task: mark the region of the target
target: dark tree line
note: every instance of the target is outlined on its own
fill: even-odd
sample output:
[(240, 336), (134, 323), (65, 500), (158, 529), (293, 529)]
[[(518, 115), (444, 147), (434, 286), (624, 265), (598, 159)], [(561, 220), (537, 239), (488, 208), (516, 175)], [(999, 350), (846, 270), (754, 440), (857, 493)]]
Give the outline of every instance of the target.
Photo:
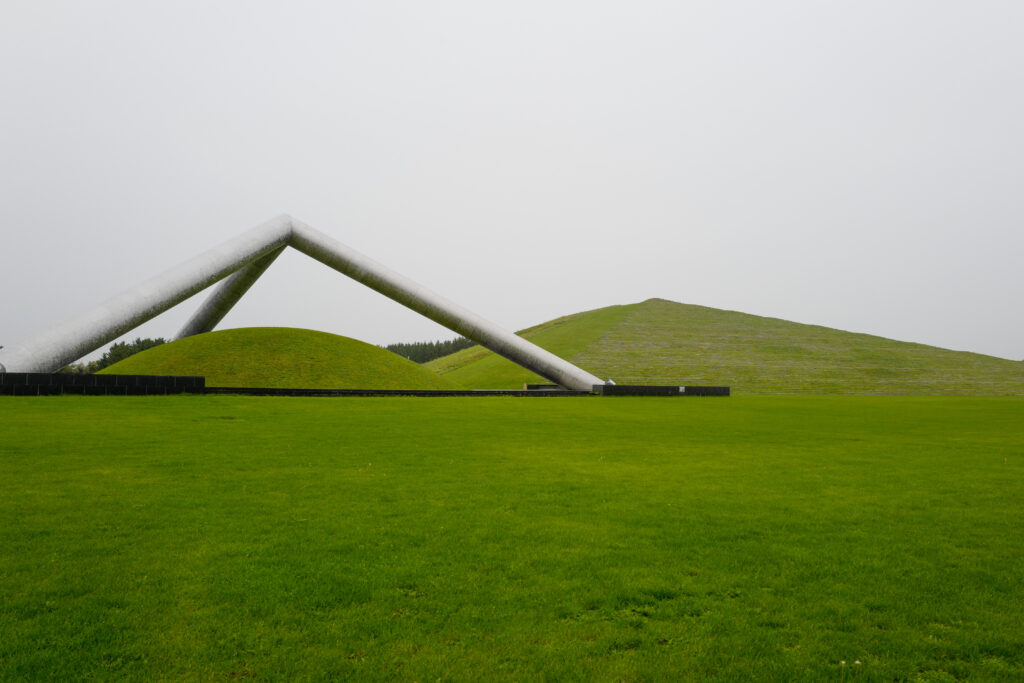
[(156, 339), (144, 338), (138, 338), (133, 342), (116, 342), (97, 360), (84, 363), (73, 363), (60, 370), (61, 373), (78, 374), (92, 374), (141, 351), (166, 343), (165, 339), (161, 337)]
[(417, 363), (424, 363), (437, 358), (451, 354), (474, 345), (476, 342), (464, 337), (460, 337), (451, 340), (410, 343), (397, 343), (388, 345), (384, 348)]

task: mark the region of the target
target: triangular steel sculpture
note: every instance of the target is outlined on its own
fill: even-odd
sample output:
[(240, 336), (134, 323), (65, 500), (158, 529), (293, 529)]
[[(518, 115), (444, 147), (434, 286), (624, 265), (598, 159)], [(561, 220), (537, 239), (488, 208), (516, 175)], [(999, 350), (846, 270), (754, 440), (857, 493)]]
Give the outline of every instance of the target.
[(303, 223), (284, 214), (254, 228), (111, 299), (79, 317), (21, 343), (0, 350), (0, 372), (28, 372), (51, 373), (97, 349), (215, 283), (222, 282), (178, 334), (180, 338), (212, 330), (286, 247), (292, 247), (307, 255), (518, 364), (566, 388), (590, 391), (601, 379), (465, 309)]

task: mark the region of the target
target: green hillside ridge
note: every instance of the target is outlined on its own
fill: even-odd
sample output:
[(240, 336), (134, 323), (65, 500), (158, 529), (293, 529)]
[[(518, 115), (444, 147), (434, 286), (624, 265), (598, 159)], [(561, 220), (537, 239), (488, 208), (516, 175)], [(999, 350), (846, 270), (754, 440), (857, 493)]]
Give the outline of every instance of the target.
[[(642, 303), (604, 308), (571, 315), (522, 331), (520, 335), (602, 378), (610, 378), (620, 384), (729, 385), (734, 393), (823, 393), (925, 395), (1024, 395), (1024, 363), (973, 353), (956, 351), (777, 319), (652, 298)], [(545, 381), (502, 358), (477, 346), (425, 364), (450, 380), (471, 388), (520, 388), (523, 383)]]
[(314, 388), (343, 389), (446, 389), (459, 388), (449, 380), (390, 351), (350, 338), (323, 332), (291, 328), (262, 327), (224, 330), (193, 336), (146, 350), (106, 368), (99, 374), (128, 374), (206, 376), (206, 386), (221, 387)]

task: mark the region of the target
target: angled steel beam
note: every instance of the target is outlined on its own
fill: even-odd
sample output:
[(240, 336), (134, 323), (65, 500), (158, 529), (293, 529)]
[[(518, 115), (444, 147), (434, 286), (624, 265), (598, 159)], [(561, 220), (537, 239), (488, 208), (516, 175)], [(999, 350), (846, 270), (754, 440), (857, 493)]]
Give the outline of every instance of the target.
[(283, 246), (251, 262), (220, 282), (201, 307), (179, 331), (175, 339), (180, 339), (213, 330), (256, 281), (286, 248)]
[(9, 349), (0, 349), (0, 372), (52, 372), (96, 349), (191, 296), (230, 275), (179, 333), (179, 338), (212, 329), (286, 247), (291, 246), (313, 258), (532, 371), (567, 388), (588, 391), (602, 380), (582, 369), (471, 312), (299, 221), (281, 215), (112, 299), (83, 315)]
[(436, 322), (477, 342), (494, 352), (558, 384), (571, 389), (590, 391), (595, 384), (603, 384), (602, 380), (563, 359), (492, 323), (303, 223), (293, 220), (291, 246), (313, 258)]

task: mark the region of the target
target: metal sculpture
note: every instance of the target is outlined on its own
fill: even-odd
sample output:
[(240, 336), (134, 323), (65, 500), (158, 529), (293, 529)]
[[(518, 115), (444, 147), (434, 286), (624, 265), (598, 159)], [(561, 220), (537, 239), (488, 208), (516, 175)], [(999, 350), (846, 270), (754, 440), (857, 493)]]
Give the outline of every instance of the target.
[(97, 349), (215, 283), (222, 282), (178, 334), (179, 338), (212, 330), (286, 247), (292, 247), (307, 255), (518, 364), (566, 388), (589, 391), (603, 381), (588, 372), (469, 311), (290, 216), (283, 215), (254, 228), (111, 299), (76, 318), (21, 343), (0, 349), (0, 372), (30, 372), (51, 373)]

